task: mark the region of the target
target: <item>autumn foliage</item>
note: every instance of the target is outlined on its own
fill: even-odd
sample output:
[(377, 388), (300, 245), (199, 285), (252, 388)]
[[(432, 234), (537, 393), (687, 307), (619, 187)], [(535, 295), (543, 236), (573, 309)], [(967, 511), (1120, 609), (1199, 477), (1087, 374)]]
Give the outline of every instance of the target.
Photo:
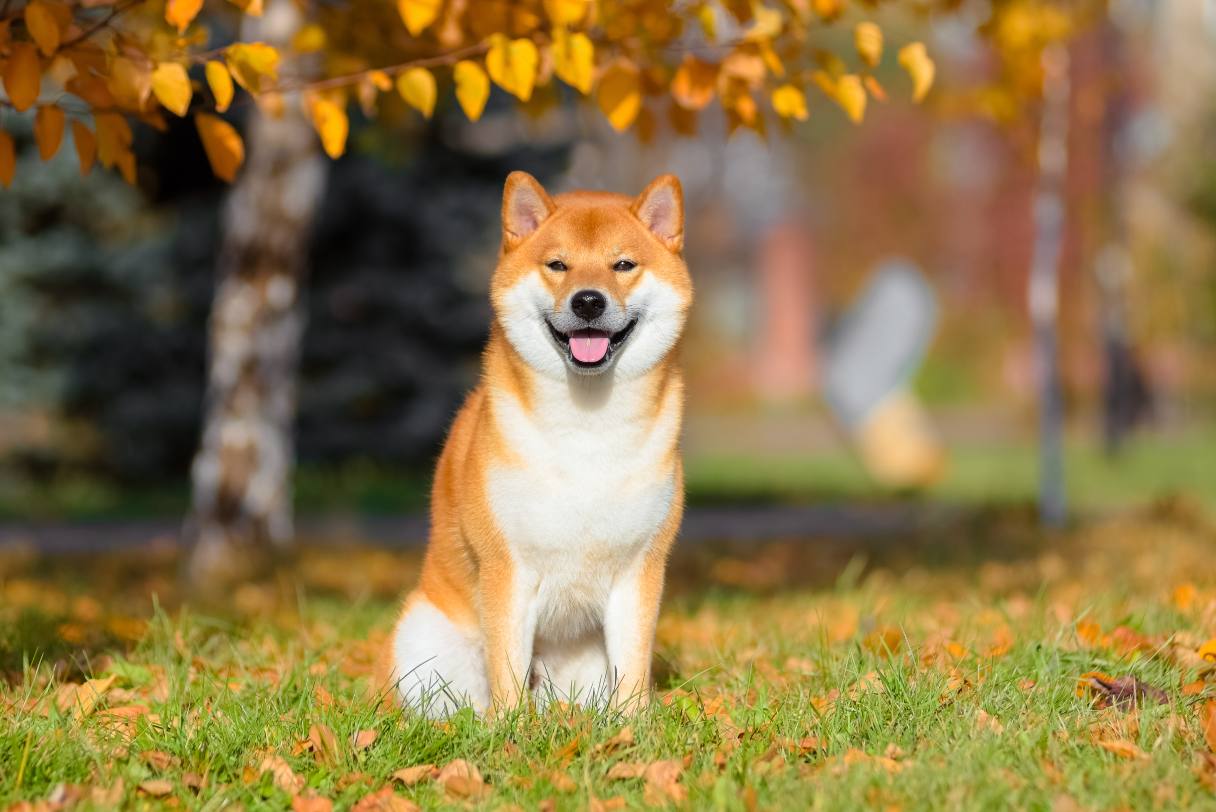
[[(192, 116), (215, 175), (231, 182), (245, 159), (240, 132), (223, 116), (231, 107), (252, 100), (265, 114), (278, 115), (289, 105), (302, 105), (328, 156), (345, 152), (352, 104), (368, 118), (377, 118), (387, 94), (428, 119), (443, 96), (451, 92), (469, 120), (480, 119), (495, 84), (529, 110), (553, 104), (559, 85), (592, 103), (615, 129), (650, 138), (662, 117), (680, 134), (695, 133), (699, 113), (718, 100), (732, 130), (743, 128), (765, 133), (770, 123), (807, 119), (815, 92), (837, 104), (854, 121), (862, 121), (868, 100), (887, 98), (875, 74), (888, 52), (880, 26), (865, 18), (866, 5), (846, 17), (845, 0), (797, 0), (771, 5), (734, 0), (680, 4), (647, 1), (531, 0), (516, 3), (457, 0), (397, 0), (396, 6), (367, 2), (300, 5), (303, 20), (286, 48), (254, 41), (214, 42), (246, 16), (263, 15), (263, 0), (167, 0), (29, 0), (23, 6), (10, 0), (0, 9), (0, 70), (5, 96), (0, 105), (19, 113), (35, 109), (34, 137), (44, 161), (57, 153), (69, 121), (82, 173), (98, 162), (134, 183), (133, 124), (164, 130), (170, 117)], [(906, 92), (919, 102), (932, 86), (935, 68), (923, 43), (913, 41), (898, 47), (895, 59), (911, 78)], [(852, 24), (854, 53), (837, 53), (816, 44), (826, 30)], [(14, 142), (0, 122), (0, 182), (9, 185), (14, 173)]]

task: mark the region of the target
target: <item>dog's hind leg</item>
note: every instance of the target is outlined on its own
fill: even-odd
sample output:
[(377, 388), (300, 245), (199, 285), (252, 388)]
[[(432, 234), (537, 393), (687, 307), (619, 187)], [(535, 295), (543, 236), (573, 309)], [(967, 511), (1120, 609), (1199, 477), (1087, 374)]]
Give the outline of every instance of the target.
[(392, 653), (389, 682), (402, 704), (431, 718), (445, 718), (461, 707), (471, 706), (480, 714), (490, 707), (490, 693), (483, 645), (477, 627), (465, 627), (455, 623), (420, 592), (415, 592), (407, 598), (402, 614), (394, 630), (391, 649)]

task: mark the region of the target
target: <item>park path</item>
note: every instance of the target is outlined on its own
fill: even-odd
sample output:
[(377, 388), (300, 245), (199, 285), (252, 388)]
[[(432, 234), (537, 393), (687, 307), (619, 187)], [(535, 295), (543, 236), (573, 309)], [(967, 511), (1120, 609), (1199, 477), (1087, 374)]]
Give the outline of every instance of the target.
[[(768, 541), (797, 538), (895, 537), (936, 524), (952, 512), (948, 507), (899, 503), (855, 505), (824, 505), (693, 506), (686, 511), (680, 540), (685, 543), (721, 541)], [(153, 544), (171, 546), (179, 544), (180, 522), (167, 518), (58, 522), (0, 522), (0, 547), (18, 544), (49, 554), (117, 551)], [(366, 516), (350, 515), (304, 516), (297, 522), (297, 536), (302, 543), (365, 542), (392, 548), (420, 547), (425, 541), (428, 521), (424, 515)]]

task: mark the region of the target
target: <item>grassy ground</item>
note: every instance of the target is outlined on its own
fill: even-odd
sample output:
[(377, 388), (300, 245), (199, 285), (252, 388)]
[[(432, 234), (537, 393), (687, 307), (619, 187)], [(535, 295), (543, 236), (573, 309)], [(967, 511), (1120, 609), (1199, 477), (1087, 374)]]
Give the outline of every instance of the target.
[[(1065, 467), (1070, 503), (1083, 510), (1100, 511), (1142, 501), (1149, 495), (1187, 493), (1216, 510), (1216, 427), (1199, 427), (1172, 434), (1143, 434), (1132, 437), (1115, 458), (1106, 457), (1092, 438), (1071, 437), (1067, 446)], [(689, 497), (702, 502), (726, 500), (882, 499), (855, 458), (843, 449), (819, 453), (763, 456), (711, 454), (690, 458), (688, 466)], [(928, 500), (967, 505), (1014, 505), (1035, 500), (1038, 484), (1037, 447), (1031, 442), (992, 441), (988, 443), (973, 441), (952, 445), (946, 476), (923, 496)]]
[[(1072, 436), (1065, 451), (1070, 503), (1084, 511), (1103, 510), (1164, 495), (1186, 493), (1216, 511), (1216, 428), (1202, 426), (1172, 433), (1143, 433), (1132, 438), (1117, 458), (1106, 458), (1091, 437)], [(787, 501), (880, 501), (894, 498), (876, 488), (842, 441), (811, 451), (794, 444), (797, 452), (746, 454), (704, 448), (686, 456), (688, 500), (693, 504)], [(184, 481), (129, 489), (77, 476), (38, 486), (0, 470), (0, 520), (121, 518), (155, 516), (179, 518), (188, 507), (188, 485)], [(1037, 460), (1033, 442), (1005, 440), (979, 442), (973, 439), (952, 445), (948, 474), (921, 499), (961, 505), (1020, 505), (1036, 498)], [(295, 480), (295, 505), (300, 513), (355, 512), (366, 514), (416, 513), (425, 509), (430, 476), (357, 463), (338, 469), (301, 468)]]
[[(369, 667), (391, 619), (397, 594), (416, 574), (417, 556), (353, 548), (307, 551), (271, 581), (244, 586), (220, 609), (183, 608), (175, 591), (171, 550), (52, 562), (10, 550), (0, 564), (0, 808), (149, 807), (308, 809), (512, 808), (608, 809), (665, 804), (724, 809), (1211, 809), (1216, 807), (1216, 679), (1212, 672), (1216, 631), (1216, 529), (1202, 510), (1185, 504), (1158, 508), (1046, 538), (1018, 513), (985, 513), (919, 537), (854, 542), (797, 540), (748, 549), (728, 544), (685, 549), (675, 559), (658, 636), (659, 686), (654, 705), (635, 719), (568, 708), (513, 713), (489, 723), (464, 714), (441, 724), (378, 708), (367, 696)], [(1111, 684), (1083, 676), (1092, 671), (1125, 681)]]

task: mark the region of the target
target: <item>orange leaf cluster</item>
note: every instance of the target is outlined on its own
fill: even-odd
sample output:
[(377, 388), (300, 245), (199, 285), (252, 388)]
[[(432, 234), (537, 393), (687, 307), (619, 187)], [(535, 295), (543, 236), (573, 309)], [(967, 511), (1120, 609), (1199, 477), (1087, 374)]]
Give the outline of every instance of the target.
[[(859, 22), (854, 31), (856, 69), (847, 69), (844, 58), (808, 46), (812, 29), (835, 21), (843, 7), (839, 0), (773, 6), (738, 2), (725, 3), (734, 37), (719, 38), (721, 23), (711, 3), (594, 3), (589, 0), (532, 0), (518, 4), (474, 4), (427, 0), (395, 0), (395, 14), (378, 22), (399, 62), (382, 66), (384, 38), (371, 45), (354, 19), (382, 13), (377, 6), (301, 6), (303, 19), (281, 47), (258, 41), (239, 41), (220, 49), (207, 49), (208, 12), (203, 0), (63, 3), (53, 0), (31, 0), (22, 7), (20, 27), (0, 19), (0, 78), (8, 105), (19, 112), (39, 108), (38, 147), (44, 161), (55, 154), (66, 127), (65, 110), (73, 110), (72, 131), (82, 171), (87, 173), (95, 157), (133, 183), (137, 176), (128, 133), (133, 122), (164, 130), (167, 116), (193, 115), (214, 174), (231, 182), (239, 171), (245, 153), (239, 133), (219, 116), (230, 108), (236, 86), (258, 98), (263, 111), (281, 111), (295, 89), (326, 153), (334, 158), (344, 153), (350, 128), (347, 107), (355, 100), (368, 118), (377, 115), (381, 95), (395, 87), (403, 103), (429, 119), (451, 86), (462, 111), (472, 120), (480, 119), (494, 85), (529, 110), (543, 110), (556, 100), (557, 80), (592, 101), (616, 131), (635, 128), (642, 139), (650, 138), (665, 118), (674, 133), (694, 133), (698, 115), (718, 99), (732, 128), (766, 133), (769, 121), (796, 122), (810, 117), (809, 89), (818, 87), (856, 122), (863, 119), (867, 98), (886, 98), (873, 74), (883, 60), (883, 31), (872, 21)], [(899, 61), (913, 79), (913, 96), (923, 99), (933, 81), (933, 63), (922, 43), (912, 43), (899, 50)], [(0, 134), (0, 182), (10, 183), (16, 165), (11, 137)], [(232, 0), (244, 15), (261, 16), (264, 0)], [(83, 104), (85, 112), (50, 101), (66, 94)], [(280, 79), (280, 67), (291, 63), (290, 80)]]

